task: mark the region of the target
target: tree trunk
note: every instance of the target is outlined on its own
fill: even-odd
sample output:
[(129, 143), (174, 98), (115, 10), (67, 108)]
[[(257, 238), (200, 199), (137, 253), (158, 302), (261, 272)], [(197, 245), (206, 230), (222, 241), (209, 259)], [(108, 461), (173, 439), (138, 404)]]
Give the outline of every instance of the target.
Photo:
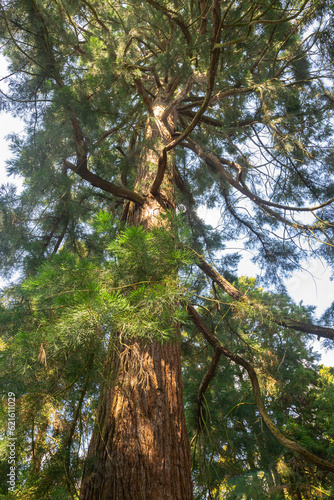
[(100, 402), (97, 418), (97, 424), (89, 448), (89, 459), (81, 493), (81, 500), (123, 500), (187, 500), (192, 498), (189, 444), (185, 423), (182, 393), (180, 350), (180, 343), (171, 343), (164, 345), (155, 342), (143, 350), (138, 344), (133, 344), (123, 351), (118, 367), (115, 386), (110, 380), (110, 386), (105, 389)]
[[(81, 488), (81, 500), (189, 500), (193, 499), (191, 476), (190, 449), (185, 420), (183, 400), (181, 370), (181, 349), (178, 329), (175, 325), (175, 341), (164, 344), (156, 342), (146, 346), (134, 341), (125, 347), (120, 354), (112, 353), (106, 369), (111, 373), (102, 389), (97, 415), (97, 422), (91, 440)], [(148, 196), (144, 205), (139, 206), (131, 202), (127, 211), (127, 224), (141, 225), (146, 228), (154, 227), (163, 211), (174, 206), (171, 168), (166, 170), (163, 183), (158, 195), (151, 195), (150, 190), (155, 178), (164, 145), (171, 139), (169, 127), (174, 125), (169, 116), (169, 125), (160, 119), (167, 104), (163, 99), (155, 100), (146, 124), (146, 146), (141, 158), (137, 176), (136, 189)]]

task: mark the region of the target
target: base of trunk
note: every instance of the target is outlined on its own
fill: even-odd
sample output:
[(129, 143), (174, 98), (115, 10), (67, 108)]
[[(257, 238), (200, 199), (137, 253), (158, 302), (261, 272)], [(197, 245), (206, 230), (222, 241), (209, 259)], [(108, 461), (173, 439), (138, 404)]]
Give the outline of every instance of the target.
[(190, 469), (190, 449), (185, 422), (182, 390), (180, 348), (180, 343), (171, 343), (163, 345), (154, 343), (143, 349), (136, 343), (124, 349), (119, 359), (116, 380), (104, 388), (99, 405), (97, 423), (91, 441), (81, 491), (81, 500), (188, 500), (193, 499)]

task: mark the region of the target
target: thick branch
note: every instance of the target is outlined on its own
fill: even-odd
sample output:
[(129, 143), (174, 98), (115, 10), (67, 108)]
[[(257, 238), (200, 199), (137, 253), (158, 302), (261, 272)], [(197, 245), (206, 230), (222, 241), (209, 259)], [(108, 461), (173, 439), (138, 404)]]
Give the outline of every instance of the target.
[(88, 170), (86, 167), (81, 165), (78, 167), (66, 160), (64, 162), (65, 167), (68, 168), (85, 180), (89, 182), (93, 186), (98, 187), (98, 188), (115, 196), (132, 201), (140, 205), (142, 205), (145, 201), (145, 197), (138, 193), (134, 191), (116, 185), (104, 179)]
[(221, 345), (219, 341), (208, 328), (198, 313), (192, 306), (188, 306), (187, 309), (192, 320), (198, 329), (215, 350), (220, 352), (237, 364), (244, 367), (248, 373), (252, 386), (253, 393), (256, 404), (263, 420), (274, 437), (285, 447), (292, 451), (300, 454), (305, 459), (315, 464), (320, 468), (334, 473), (334, 465), (327, 461), (310, 452), (297, 443), (284, 436), (272, 421), (266, 410), (262, 399), (261, 392), (256, 372), (249, 362), (248, 362), (239, 356), (232, 353), (225, 347)]
[[(161, 115), (160, 120), (167, 129), (169, 129), (168, 116), (172, 114), (175, 109), (182, 100), (184, 96), (188, 94), (195, 80), (195, 76), (191, 75), (188, 79), (182, 90), (178, 94), (175, 99), (171, 100)], [(158, 164), (158, 168), (157, 173), (155, 179), (151, 188), (151, 194), (154, 195), (158, 194), (159, 189), (163, 180), (167, 164), (167, 153), (168, 149), (165, 147), (162, 152), (162, 155), (159, 159)], [(180, 81), (180, 77), (176, 77), (170, 84), (168, 94), (170, 96), (172, 95)], [(173, 117), (173, 131), (174, 131), (176, 123), (175, 117)], [(168, 134), (168, 135), (170, 139), (170, 134)]]
[(158, 1), (152, 0), (147, 0), (147, 4), (148, 3), (156, 9), (161, 12), (173, 22), (180, 27), (189, 45), (191, 42), (192, 38), (188, 28), (184, 23), (177, 15), (176, 13), (169, 9), (168, 9), (157, 2)]
[[(221, 128), (225, 125), (222, 121), (203, 114), (200, 120), (201, 122), (215, 127)], [(183, 109), (183, 108), (179, 110), (181, 114), (189, 117), (192, 119), (194, 118), (196, 113), (194, 112), (189, 109)]]
[(164, 176), (167, 164), (167, 156), (166, 149), (164, 149), (162, 153), (162, 155), (159, 159), (158, 163), (158, 167), (156, 176), (151, 188), (151, 194), (154, 195), (158, 194), (159, 190), (159, 189), (164, 178)]
[(199, 268), (218, 285), (229, 295), (236, 300), (246, 299), (246, 297), (238, 290), (227, 280), (217, 272), (206, 262), (202, 256), (193, 250), (196, 256), (196, 262)]
[[(227, 89), (223, 89), (219, 91), (211, 97), (209, 101), (209, 105), (212, 105), (223, 100), (224, 99), (236, 95), (248, 94), (256, 90), (255, 85), (250, 87), (235, 87)], [(179, 108), (179, 112), (183, 112), (191, 108), (202, 106), (205, 98), (192, 97), (191, 99), (188, 99), (189, 103), (184, 105)], [(186, 102), (186, 100), (183, 101)]]
[(135, 78), (134, 81), (135, 82), (138, 94), (142, 97), (145, 104), (150, 113), (152, 113), (153, 112), (151, 99), (149, 97), (147, 93), (147, 92), (143, 86), (142, 82), (140, 78)]
[(311, 324), (305, 324), (293, 319), (286, 319), (281, 321), (277, 320), (274, 320), (276, 324), (291, 329), (309, 334), (317, 335), (319, 337), (326, 338), (334, 340), (334, 329), (329, 328)]
[[(176, 108), (177, 108), (182, 101), (189, 93), (194, 83), (198, 78), (195, 74), (191, 74), (181, 91), (177, 95), (173, 100), (171, 100), (165, 109), (161, 117), (161, 121), (165, 121), (170, 113)], [(169, 92), (167, 97), (171, 96), (180, 82), (181, 78), (175, 78), (174, 85), (170, 86)]]

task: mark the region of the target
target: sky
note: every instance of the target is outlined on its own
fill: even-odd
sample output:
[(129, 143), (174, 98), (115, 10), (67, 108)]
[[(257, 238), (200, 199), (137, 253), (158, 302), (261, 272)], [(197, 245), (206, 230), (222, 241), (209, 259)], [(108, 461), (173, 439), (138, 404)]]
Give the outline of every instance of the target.
[[(315, 315), (319, 318), (332, 303), (334, 300), (334, 281), (330, 281), (331, 270), (329, 266), (320, 259), (313, 259), (307, 262), (301, 262), (304, 269), (293, 273), (293, 275), (285, 280), (285, 284), (292, 299), (297, 303), (301, 301), (306, 305), (316, 305)], [(259, 273), (259, 269), (252, 261), (253, 254), (246, 249), (239, 248), (244, 253), (238, 268), (239, 275), (255, 276)], [(221, 224), (220, 215), (220, 211), (216, 209), (208, 210), (203, 207), (200, 213), (200, 217), (215, 228), (219, 228)], [(236, 251), (236, 247), (231, 247), (231, 252)]]
[[(320, 259), (314, 259), (305, 264), (304, 270), (295, 272), (285, 283), (289, 294), (294, 301), (298, 303), (302, 300), (304, 305), (316, 305), (315, 315), (319, 318), (331, 304), (334, 300), (334, 281), (330, 281), (330, 269), (322, 263)], [(14, 132), (19, 134), (23, 134), (24, 128), (22, 121), (8, 113), (2, 111), (0, 114), (0, 185), (9, 182), (19, 182), (19, 180), (12, 177), (7, 178), (6, 173), (6, 162), (10, 157), (11, 153), (9, 147), (9, 143), (5, 138), (10, 134)], [(247, 253), (247, 250), (243, 250), (244, 256), (239, 266), (239, 275), (256, 276), (259, 271), (256, 265), (251, 261), (252, 255)], [(199, 215), (214, 227), (219, 226), (220, 222), (220, 211), (216, 209), (214, 210), (207, 210), (204, 206)], [(321, 362), (326, 365), (330, 366), (334, 366), (334, 350), (327, 352), (319, 351), (319, 341), (313, 341), (313, 350), (321, 352), (322, 356)], [(2, 89), (6, 88), (1, 80), (6, 73), (6, 66), (4, 58), (0, 56), (0, 84)]]

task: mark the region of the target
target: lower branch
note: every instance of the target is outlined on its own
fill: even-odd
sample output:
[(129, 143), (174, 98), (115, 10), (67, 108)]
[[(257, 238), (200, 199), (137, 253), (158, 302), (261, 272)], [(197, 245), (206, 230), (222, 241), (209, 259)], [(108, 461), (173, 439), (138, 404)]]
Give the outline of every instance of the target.
[(334, 473), (334, 464), (327, 461), (310, 452), (297, 443), (284, 436), (272, 421), (265, 408), (262, 400), (260, 388), (256, 372), (249, 362), (248, 362), (239, 356), (232, 353), (226, 348), (220, 344), (219, 340), (213, 335), (197, 312), (192, 306), (188, 306), (187, 309), (192, 320), (195, 325), (205, 338), (211, 344), (215, 351), (219, 351), (234, 362), (245, 368), (248, 373), (251, 382), (255, 401), (262, 418), (270, 431), (274, 436), (282, 445), (290, 450), (299, 454), (308, 461), (312, 462), (320, 468)]

